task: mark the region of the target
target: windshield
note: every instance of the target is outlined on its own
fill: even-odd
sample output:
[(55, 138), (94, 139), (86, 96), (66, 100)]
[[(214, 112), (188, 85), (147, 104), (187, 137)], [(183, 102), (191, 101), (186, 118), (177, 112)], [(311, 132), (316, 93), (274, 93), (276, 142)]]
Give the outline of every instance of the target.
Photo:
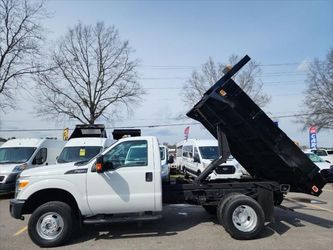
[(215, 159), (219, 157), (218, 147), (216, 146), (206, 146), (202, 147), (199, 147), (199, 150), (203, 159)]
[(324, 160), (317, 155), (313, 153), (307, 153), (307, 155), (310, 159), (311, 161), (316, 162), (324, 162)]
[(322, 150), (312, 150), (312, 152), (319, 156), (327, 156), (327, 155), (326, 151)]
[(76, 162), (83, 161), (88, 161), (92, 159), (94, 157), (101, 152), (102, 148), (103, 147), (91, 146), (88, 146), (84, 147), (65, 147), (62, 151), (58, 159), (58, 163)]
[(37, 149), (34, 147), (13, 147), (11, 148), (0, 148), (0, 164), (11, 163), (22, 163), (26, 162), (30, 159), (32, 155), (35, 151)]
[(160, 156), (161, 160), (164, 160), (165, 158), (165, 152), (164, 147), (160, 147)]

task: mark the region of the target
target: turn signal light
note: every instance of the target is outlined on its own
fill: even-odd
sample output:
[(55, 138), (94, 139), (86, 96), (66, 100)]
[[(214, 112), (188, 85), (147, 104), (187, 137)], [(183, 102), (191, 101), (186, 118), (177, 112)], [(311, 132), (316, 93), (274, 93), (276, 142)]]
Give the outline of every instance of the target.
[(20, 182), (19, 180), (18, 186), (18, 190), (21, 190), (25, 188), (29, 183), (29, 181), (27, 180), (21, 180)]

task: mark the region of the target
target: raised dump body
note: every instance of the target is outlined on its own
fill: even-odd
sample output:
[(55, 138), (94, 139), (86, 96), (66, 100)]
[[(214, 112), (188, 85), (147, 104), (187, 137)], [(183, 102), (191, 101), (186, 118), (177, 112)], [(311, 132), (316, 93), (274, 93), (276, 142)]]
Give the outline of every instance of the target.
[(210, 132), (214, 137), (218, 139), (219, 131), (223, 132), (227, 139), (231, 153), (251, 175), (259, 179), (265, 179), (279, 182), (281, 184), (290, 184), (290, 191), (301, 192), (314, 195), (319, 195), (326, 182), (319, 172), (319, 169), (299, 148), (252, 100), (233, 80), (231, 77), (251, 59), (247, 55), (207, 91), (202, 98), (186, 115), (202, 123)]

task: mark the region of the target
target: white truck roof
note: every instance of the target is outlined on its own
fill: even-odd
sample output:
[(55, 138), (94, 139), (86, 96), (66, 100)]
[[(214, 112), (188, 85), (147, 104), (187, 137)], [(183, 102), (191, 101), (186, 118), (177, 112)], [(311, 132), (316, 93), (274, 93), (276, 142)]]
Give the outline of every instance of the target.
[(194, 145), (199, 147), (202, 146), (218, 146), (218, 144), (217, 140), (211, 139), (190, 139), (188, 140), (183, 143), (184, 146), (189, 145)]
[(87, 146), (99, 146), (103, 147), (106, 141), (109, 140), (111, 143), (112, 141), (112, 140), (105, 138), (94, 138), (90, 137), (86, 138), (82, 137), (83, 138), (75, 138), (71, 139), (66, 143), (65, 147), (70, 147)]
[(31, 138), (21, 138), (19, 139), (13, 139), (9, 140), (2, 145), (1, 147), (38, 147), (43, 141), (48, 140), (52, 140), (57, 141), (54, 139), (49, 139)]

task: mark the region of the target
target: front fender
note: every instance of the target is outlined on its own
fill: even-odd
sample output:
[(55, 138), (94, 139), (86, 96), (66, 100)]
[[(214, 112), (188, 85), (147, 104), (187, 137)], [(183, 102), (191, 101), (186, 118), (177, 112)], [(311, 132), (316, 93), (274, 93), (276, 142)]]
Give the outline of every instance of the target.
[(91, 211), (89, 207), (87, 202), (86, 195), (85, 179), (81, 181), (76, 182), (72, 180), (71, 181), (64, 179), (57, 179), (51, 178), (53, 179), (46, 179), (35, 181), (29, 179), (29, 185), (17, 194), (16, 200), (26, 200), (30, 197), (35, 193), (47, 189), (60, 189), (66, 191), (72, 195), (76, 201), (82, 215), (90, 215)]

